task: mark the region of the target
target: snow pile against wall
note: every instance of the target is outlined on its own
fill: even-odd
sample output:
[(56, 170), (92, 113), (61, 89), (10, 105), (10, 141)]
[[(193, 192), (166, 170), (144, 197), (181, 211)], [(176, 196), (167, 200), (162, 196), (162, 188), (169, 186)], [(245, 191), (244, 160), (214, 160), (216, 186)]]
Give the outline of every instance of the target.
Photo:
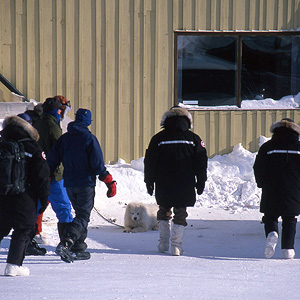
[(217, 207), (232, 211), (250, 209), (257, 209), (259, 205), (260, 195), (260, 189), (258, 189), (254, 178), (253, 167), (256, 153), (252, 153), (246, 150), (240, 144), (236, 145), (231, 153), (227, 155), (218, 155), (209, 160), (208, 167), (208, 178), (203, 195), (199, 196), (197, 202), (198, 206), (211, 207)]

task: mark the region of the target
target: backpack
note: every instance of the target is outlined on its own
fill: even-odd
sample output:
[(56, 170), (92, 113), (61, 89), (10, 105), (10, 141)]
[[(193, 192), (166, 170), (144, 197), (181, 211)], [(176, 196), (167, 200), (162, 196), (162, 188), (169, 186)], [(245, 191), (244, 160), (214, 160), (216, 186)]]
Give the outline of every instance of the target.
[(26, 171), (25, 164), (26, 166), (25, 155), (25, 149), (22, 141), (29, 140), (28, 138), (17, 141), (13, 140), (5, 140), (0, 137), (0, 195), (15, 195), (20, 194), (25, 192), (26, 188)]

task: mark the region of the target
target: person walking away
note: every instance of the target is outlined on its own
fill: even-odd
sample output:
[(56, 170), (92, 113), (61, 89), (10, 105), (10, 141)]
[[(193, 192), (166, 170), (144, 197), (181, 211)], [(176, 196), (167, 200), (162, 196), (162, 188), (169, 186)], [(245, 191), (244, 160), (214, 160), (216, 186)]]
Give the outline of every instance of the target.
[[(55, 97), (53, 98), (47, 98), (43, 104), (43, 114), (40, 120), (37, 121), (33, 126), (38, 130), (40, 137), (39, 143), (41, 147), (45, 152), (46, 156), (47, 157), (50, 150), (59, 137), (62, 135), (62, 130), (60, 126), (60, 122), (62, 115), (61, 109), (63, 105), (61, 103), (60, 99)], [(51, 176), (50, 193), (49, 200), (58, 220), (57, 226), (58, 230), (59, 237), (61, 238), (67, 223), (72, 222), (73, 218), (72, 213), (72, 207), (65, 188), (63, 184), (62, 171), (62, 165), (56, 167), (56, 169), (52, 171)]]
[[(36, 228), (36, 232), (35, 237), (32, 241), (27, 248), (27, 254), (31, 255), (32, 254), (36, 254), (36, 252), (41, 253), (40, 250), (38, 249), (44, 249), (42, 250), (45, 254), (46, 253), (45, 248), (41, 248), (37, 245), (38, 239), (41, 244), (43, 242), (42, 235), (42, 220), (43, 214), (39, 214), (37, 215)], [(24, 117), (22, 118), (26, 120), (32, 125), (34, 125), (41, 117), (43, 112), (42, 103), (37, 103), (32, 110), (30, 109), (25, 111), (25, 119)], [(29, 122), (26, 118), (26, 115), (29, 116), (30, 120)], [(18, 116), (23, 117), (20, 114)], [(32, 249), (29, 248), (31, 247)]]
[(260, 211), (265, 215), (262, 217), (266, 238), (266, 243), (264, 252), (265, 258), (270, 258), (274, 255), (276, 246), (278, 242), (278, 218), (281, 217), (282, 221), (281, 246), (284, 258), (289, 259), (293, 259), (295, 255), (294, 246), (297, 220), (296, 216), (300, 215), (300, 144), (299, 140), (300, 128), (292, 119), (285, 118), (280, 121), (273, 124), (270, 129), (273, 134), (272, 138), (261, 146), (256, 157), (253, 168), (256, 181), (258, 187), (262, 188), (262, 193), (260, 205)]
[(26, 187), (25, 192), (14, 195), (0, 195), (0, 241), (9, 234), (11, 229), (13, 229), (4, 275), (11, 276), (28, 276), (30, 272), (28, 268), (23, 266), (23, 262), (26, 248), (30, 241), (31, 237), (35, 230), (36, 214), (36, 208), (38, 199), (40, 199), (41, 205), (39, 213), (43, 212), (47, 206), (49, 191), (49, 168), (41, 149), (37, 142), (39, 138), (38, 132), (28, 123), (20, 117), (15, 116), (11, 116), (4, 119), (3, 126), (1, 133), (1, 137), (6, 140), (10, 140), (19, 141), (26, 138), (23, 142), (25, 150), (26, 166), (25, 164), (26, 176)]
[[(184, 227), (188, 225), (186, 221), (187, 215), (187, 207), (194, 206), (196, 199), (195, 188), (200, 196), (203, 193), (207, 176), (207, 155), (204, 143), (199, 136), (191, 131), (192, 125), (192, 115), (185, 109), (178, 106), (174, 106), (163, 115), (161, 122), (162, 130), (153, 136), (145, 153), (144, 166), (144, 180), (149, 194), (153, 195), (154, 189), (156, 201), (159, 206), (157, 217), (159, 224), (159, 237), (158, 252), (164, 252), (169, 251), (169, 241), (171, 233), (171, 251), (173, 256), (180, 256), (183, 252), (182, 243), (184, 232)], [(174, 214), (172, 230), (171, 228), (172, 209)]]
[[(26, 249), (25, 255), (45, 255), (47, 251), (46, 248), (43, 248), (39, 246), (35, 238), (32, 238)], [(41, 221), (43, 213), (41, 214), (37, 214), (36, 229), (34, 234), (32, 235), (36, 235), (42, 231), (41, 226)], [(19, 117), (26, 121), (30, 124), (32, 125), (33, 122), (29, 114), (25, 112), (26, 113), (21, 113), (17, 115)], [(41, 207), (41, 204), (39, 200), (38, 199), (37, 210), (38, 212)]]
[(92, 115), (90, 110), (81, 108), (75, 113), (75, 121), (68, 124), (68, 131), (59, 138), (52, 148), (48, 155), (47, 161), (50, 167), (50, 171), (54, 171), (62, 161), (64, 169), (63, 176), (66, 189), (75, 212), (75, 217), (73, 221), (67, 224), (61, 240), (56, 249), (56, 253), (60, 256), (62, 260), (69, 263), (75, 260), (90, 259), (90, 253), (86, 251), (87, 245), (85, 242), (87, 235), (91, 211), (94, 206), (96, 176), (107, 185), (108, 190), (107, 197), (113, 197), (116, 193), (116, 184), (111, 175), (106, 169), (103, 158), (102, 150), (96, 137), (89, 131), (88, 127), (92, 121)]

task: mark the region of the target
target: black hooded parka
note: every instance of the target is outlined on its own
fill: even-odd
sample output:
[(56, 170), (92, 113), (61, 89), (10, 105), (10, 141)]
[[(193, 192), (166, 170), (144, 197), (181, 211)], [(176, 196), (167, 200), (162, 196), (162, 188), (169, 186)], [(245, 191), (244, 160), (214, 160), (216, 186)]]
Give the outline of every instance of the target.
[(254, 173), (258, 188), (262, 188), (262, 193), (260, 207), (260, 212), (274, 216), (296, 216), (300, 214), (300, 143), (299, 141), (300, 127), (291, 120), (287, 120), (283, 119), (282, 121), (275, 123), (271, 126), (271, 131), (273, 135), (271, 139), (262, 145), (258, 152), (254, 165)]
[(207, 177), (207, 156), (205, 146), (203, 142), (198, 135), (189, 130), (192, 124), (192, 117), (188, 111), (180, 107), (176, 107), (165, 113), (163, 116), (161, 124), (163, 130), (153, 136), (146, 152), (144, 162), (144, 166), (145, 180), (146, 184), (155, 184), (155, 195), (157, 204), (167, 208), (194, 206), (196, 199), (196, 194), (195, 187), (200, 189), (202, 193)]
[(23, 142), (26, 153), (27, 187), (25, 192), (17, 195), (0, 195), (0, 227), (27, 228), (35, 228), (36, 216), (37, 214), (36, 209), (38, 199), (47, 199), (49, 194), (50, 188), (49, 178), (50, 174), (49, 168), (45, 156), (37, 142), (39, 138), (38, 132), (28, 123), (24, 120), (16, 116), (6, 117), (3, 123), (3, 129), (1, 132), (1, 136), (5, 139), (18, 140), (26, 138), (27, 140)]

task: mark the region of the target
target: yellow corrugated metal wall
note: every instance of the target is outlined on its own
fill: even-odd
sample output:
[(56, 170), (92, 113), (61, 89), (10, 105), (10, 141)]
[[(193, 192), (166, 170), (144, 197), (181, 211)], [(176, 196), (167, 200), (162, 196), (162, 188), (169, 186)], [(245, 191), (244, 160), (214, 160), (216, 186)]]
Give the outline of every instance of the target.
[[(0, 0), (0, 72), (20, 90), (26, 97), (42, 101), (47, 97), (61, 93), (71, 100), (74, 110), (80, 107), (90, 108), (93, 113), (92, 131), (97, 135), (104, 151), (106, 162), (122, 158), (128, 161), (143, 156), (151, 136), (158, 131), (161, 116), (174, 102), (174, 30), (288, 30), (300, 27), (300, 0)], [(262, 129), (269, 126), (270, 120), (275, 120), (274, 112), (232, 111), (201, 111), (193, 113), (195, 120), (195, 129), (207, 142), (210, 155), (231, 151), (233, 145), (241, 141), (247, 149), (254, 150), (258, 148), (253, 146)], [(235, 127), (236, 122), (244, 126)], [(226, 138), (230, 131), (230, 139)]]
[(231, 151), (234, 145), (241, 143), (248, 151), (255, 152), (258, 150), (259, 138), (261, 136), (271, 137), (270, 128), (273, 123), (287, 117), (293, 119), (296, 123), (300, 125), (300, 110), (274, 110), (230, 110), (198, 111), (191, 111), (194, 122), (194, 131), (200, 134), (205, 143), (211, 157), (218, 154), (225, 154)]

